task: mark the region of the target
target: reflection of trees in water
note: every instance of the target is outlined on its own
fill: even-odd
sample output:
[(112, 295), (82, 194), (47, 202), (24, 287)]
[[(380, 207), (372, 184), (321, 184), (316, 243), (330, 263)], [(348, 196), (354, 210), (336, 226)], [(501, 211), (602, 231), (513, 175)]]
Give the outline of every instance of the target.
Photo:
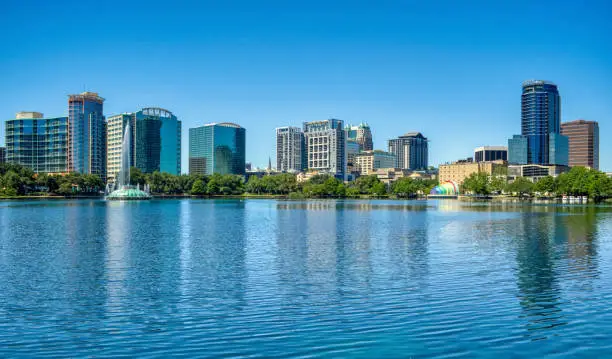
[(574, 272), (583, 273), (582, 278), (592, 278), (597, 275), (597, 265), (596, 261), (597, 255), (597, 247), (596, 243), (597, 231), (597, 218), (595, 208), (588, 208), (583, 215), (573, 215), (565, 216), (567, 245), (568, 266), (569, 270)]

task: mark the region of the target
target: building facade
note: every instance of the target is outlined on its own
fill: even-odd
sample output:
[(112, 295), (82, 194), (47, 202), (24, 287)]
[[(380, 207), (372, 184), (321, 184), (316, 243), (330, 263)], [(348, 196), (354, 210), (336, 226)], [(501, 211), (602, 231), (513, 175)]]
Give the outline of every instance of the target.
[(0, 164), (2, 164), (6, 162), (6, 147), (0, 147)]
[(214, 173), (245, 175), (245, 168), (246, 130), (238, 125), (231, 123), (213, 123), (198, 127), (189, 129), (189, 174), (195, 174), (210, 175)]
[(346, 139), (342, 121), (337, 119), (329, 119), (329, 120), (309, 122), (303, 124), (303, 130), (305, 138), (307, 154), (307, 169), (329, 174), (344, 180), (346, 173)]
[[(130, 142), (134, 147), (135, 121), (135, 116), (131, 113), (118, 114), (120, 115), (109, 116), (106, 120), (107, 135), (106, 154), (107, 181), (114, 182), (120, 170), (121, 162), (121, 156), (123, 148), (123, 142), (127, 125), (130, 124)], [(131, 150), (130, 167), (134, 167), (134, 149), (132, 148)]]
[(384, 168), (393, 168), (396, 162), (395, 155), (391, 153), (378, 150), (371, 151), (363, 151), (355, 156), (355, 166), (357, 170), (363, 175), (367, 175), (379, 169)]
[(134, 158), (135, 167), (144, 173), (165, 172), (176, 175), (181, 175), (181, 131), (182, 125), (175, 115), (165, 109), (154, 107), (144, 108), (134, 114), (135, 119)]
[(511, 164), (528, 164), (528, 141), (526, 136), (519, 135), (515, 135), (510, 139), (508, 141), (508, 162)]
[(568, 165), (571, 167), (576, 166), (581, 166), (588, 167), (599, 170), (599, 127), (596, 121), (575, 120), (561, 124), (561, 133), (568, 137), (569, 147)]
[(567, 166), (568, 164), (569, 142), (567, 136), (564, 136), (559, 133), (550, 133), (549, 136), (549, 160), (550, 164), (562, 166)]
[(508, 165), (508, 179), (512, 181), (518, 177), (524, 177), (529, 179), (534, 182), (544, 177), (551, 176), (556, 178), (559, 174), (567, 172), (570, 168), (568, 166), (556, 165), (547, 165), (529, 164), (524, 165)]
[(428, 140), (419, 132), (409, 132), (402, 136), (388, 141), (388, 152), (393, 153), (396, 157), (396, 165), (393, 167), (398, 168), (412, 170), (425, 170), (428, 166)]
[(370, 126), (366, 123), (362, 123), (357, 126), (347, 125), (345, 129), (346, 135), (347, 140), (353, 141), (359, 144), (359, 151), (369, 151), (373, 150), (373, 139), (371, 130)]
[(14, 120), (5, 121), (6, 162), (19, 164), (29, 168), (38, 173), (50, 173), (59, 174), (68, 172), (68, 118), (64, 117), (54, 118), (43, 118), (43, 114), (38, 112), (19, 112)]
[(532, 80), (530, 81), (525, 81), (522, 86), (521, 107), (521, 135), (526, 137), (528, 145), (527, 158), (527, 164), (555, 164), (554, 161), (564, 157), (556, 152), (552, 159), (550, 153), (551, 148), (550, 141), (551, 134), (560, 134), (560, 97), (557, 86), (550, 82), (538, 80)]
[(475, 149), (473, 158), (475, 162), (480, 162), (501, 160), (506, 161), (508, 160), (508, 148), (504, 146), (483, 146)]
[(103, 113), (103, 107), (104, 99), (96, 93), (90, 92), (84, 92), (80, 94), (69, 95), (68, 108), (68, 167), (71, 172), (77, 172), (98, 175), (105, 180), (106, 158), (105, 119)]
[(451, 164), (439, 165), (439, 174), (438, 174), (440, 183), (447, 181), (453, 181), (459, 184), (462, 184), (464, 180), (474, 173), (485, 173), (490, 176), (496, 175), (500, 175), (506, 172), (507, 166), (506, 162), (499, 160), (498, 161), (484, 162), (460, 162)]
[(360, 145), (356, 141), (352, 140), (347, 140), (345, 145), (346, 149), (347, 167), (347, 174), (350, 174), (358, 172), (355, 162), (355, 158), (360, 152)]
[(284, 172), (300, 172), (306, 169), (306, 153), (304, 135), (301, 128), (295, 127), (281, 127), (276, 129), (276, 151), (277, 171)]

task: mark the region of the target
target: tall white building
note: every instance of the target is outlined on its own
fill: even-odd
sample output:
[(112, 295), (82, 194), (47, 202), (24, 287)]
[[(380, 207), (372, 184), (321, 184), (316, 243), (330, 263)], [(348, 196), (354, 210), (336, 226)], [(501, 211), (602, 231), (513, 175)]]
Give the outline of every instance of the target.
[[(107, 136), (106, 137), (106, 157), (107, 179), (110, 182), (114, 182), (120, 170), (122, 147), (126, 127), (129, 122), (132, 130), (130, 143), (134, 144), (135, 122), (135, 118), (133, 114), (129, 113), (122, 114), (111, 116), (106, 119)], [(133, 156), (130, 160), (130, 167), (134, 166), (134, 161)]]
[(303, 125), (305, 141), (306, 142), (308, 169), (317, 171), (329, 174), (344, 180), (346, 173), (346, 139), (345, 132), (343, 128), (343, 121), (336, 119), (330, 119), (321, 121), (307, 122)]
[(301, 172), (307, 168), (306, 159), (306, 152), (304, 138), (304, 134), (300, 128), (296, 127), (281, 127), (276, 129), (276, 145), (277, 171), (284, 172)]

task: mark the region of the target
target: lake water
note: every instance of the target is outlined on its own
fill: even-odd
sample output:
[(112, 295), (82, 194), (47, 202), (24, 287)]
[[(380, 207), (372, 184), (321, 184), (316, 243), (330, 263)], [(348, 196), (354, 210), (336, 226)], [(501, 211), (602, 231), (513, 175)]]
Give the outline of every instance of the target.
[(453, 201), (316, 201), (300, 202), (265, 200), (155, 200), (147, 202), (62, 201), (0, 202), (0, 357), (34, 356), (39, 357), (132, 356), (145, 357), (382, 357), (559, 357), (612, 356), (612, 208), (569, 206), (471, 205)]

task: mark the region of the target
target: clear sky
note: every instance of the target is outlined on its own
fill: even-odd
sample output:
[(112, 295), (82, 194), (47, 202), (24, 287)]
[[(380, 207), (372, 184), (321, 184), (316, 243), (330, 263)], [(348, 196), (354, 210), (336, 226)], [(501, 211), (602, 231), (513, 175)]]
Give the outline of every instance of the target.
[(386, 140), (409, 131), (420, 131), (430, 139), (430, 164), (436, 165), (471, 155), (473, 148), (482, 145), (505, 145), (509, 136), (520, 133), (520, 106), (521, 82), (528, 79), (545, 79), (557, 83), (562, 97), (562, 122), (581, 118), (600, 122), (601, 168), (612, 172), (612, 142), (607, 139), (612, 130), (612, 1), (441, 1), (179, 1), (11, 1), (3, 2), (0, 14), (0, 114), (4, 121), (20, 110), (39, 111), (48, 116), (67, 116), (67, 94), (89, 90), (104, 96), (106, 116), (152, 106), (167, 108), (183, 121), (183, 171), (187, 170), (188, 128), (211, 122), (236, 122), (247, 129), (247, 161), (266, 167), (269, 156), (275, 158), (275, 128), (287, 125), (301, 126), (304, 121), (338, 118), (350, 123), (368, 122), (372, 126), (375, 149), (386, 149)]

